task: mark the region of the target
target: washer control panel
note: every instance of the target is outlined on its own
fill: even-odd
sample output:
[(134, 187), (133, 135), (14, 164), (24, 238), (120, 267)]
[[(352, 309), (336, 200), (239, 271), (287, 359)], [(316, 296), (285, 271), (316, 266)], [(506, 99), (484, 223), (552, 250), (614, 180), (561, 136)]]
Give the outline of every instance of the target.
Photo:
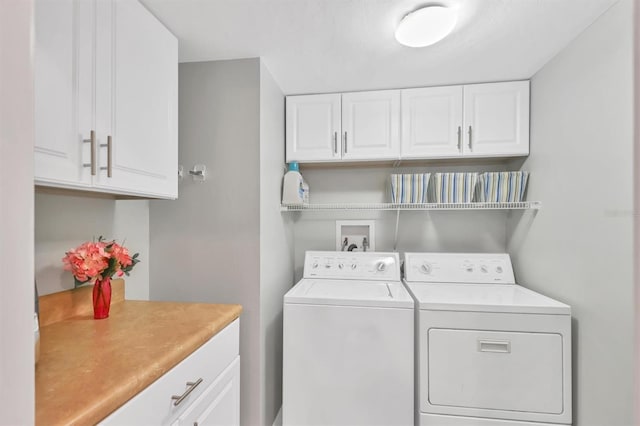
[(488, 254), (482, 253), (405, 253), (405, 277), (408, 282), (467, 283), (495, 283), (514, 284), (515, 280), (509, 254), (503, 253)]
[(305, 255), (304, 274), (304, 278), (349, 279), (396, 281), (400, 280), (399, 258), (398, 253), (372, 252), (344, 252), (322, 251), (307, 251)]

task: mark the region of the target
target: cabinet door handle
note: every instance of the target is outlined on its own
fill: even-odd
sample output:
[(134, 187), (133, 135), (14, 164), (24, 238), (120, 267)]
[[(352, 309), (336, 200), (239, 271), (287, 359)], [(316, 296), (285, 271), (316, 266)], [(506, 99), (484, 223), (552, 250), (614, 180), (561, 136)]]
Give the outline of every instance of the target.
[(112, 176), (112, 158), (113, 156), (112, 151), (113, 153), (112, 146), (112, 137), (110, 134), (107, 139), (107, 148), (108, 152), (107, 159), (107, 175), (110, 179)]
[(334, 132), (333, 140), (334, 144), (334, 153), (336, 154), (338, 153), (337, 144), (337, 132)]
[(181, 395), (175, 395), (171, 396), (171, 399), (175, 401), (173, 405), (176, 406), (180, 404), (201, 382), (202, 384), (202, 378), (200, 378), (195, 382), (187, 382), (188, 389)]
[(344, 135), (344, 154), (346, 154), (348, 149), (347, 146), (347, 133), (345, 130)]
[(459, 152), (462, 152), (462, 133), (461, 126), (458, 126), (457, 130), (457, 134), (458, 142), (457, 144)]
[(96, 147), (95, 140), (96, 142), (95, 134), (95, 130), (90, 130), (90, 139), (83, 139), (83, 143), (90, 143), (90, 163), (83, 163), (83, 167), (91, 167), (91, 175), (94, 176), (96, 175)]
[(468, 143), (469, 150), (472, 152), (473, 151), (472, 142), (473, 144), (472, 131), (472, 126), (469, 126), (468, 131), (469, 142)]
[(100, 170), (106, 170), (107, 172), (107, 177), (110, 178), (112, 177), (112, 137), (110, 134), (107, 138), (107, 144), (102, 144), (99, 146), (108, 148), (107, 149), (107, 167), (101, 167)]

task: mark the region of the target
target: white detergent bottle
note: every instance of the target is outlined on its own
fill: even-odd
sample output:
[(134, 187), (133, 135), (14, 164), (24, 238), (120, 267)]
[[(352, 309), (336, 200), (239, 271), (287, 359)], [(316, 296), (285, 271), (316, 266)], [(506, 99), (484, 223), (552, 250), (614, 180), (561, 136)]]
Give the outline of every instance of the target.
[(299, 171), (299, 167), (297, 162), (291, 162), (288, 167), (288, 171), (284, 176), (283, 187), (282, 204), (289, 205), (298, 205), (303, 204), (304, 198), (304, 181)]

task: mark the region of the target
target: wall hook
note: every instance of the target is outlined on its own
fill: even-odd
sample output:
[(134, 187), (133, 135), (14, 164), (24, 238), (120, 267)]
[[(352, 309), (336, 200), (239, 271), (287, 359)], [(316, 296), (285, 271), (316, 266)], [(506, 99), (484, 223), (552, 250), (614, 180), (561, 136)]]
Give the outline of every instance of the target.
[(189, 174), (191, 175), (194, 182), (199, 182), (201, 183), (205, 181), (207, 173), (206, 172), (206, 166), (204, 165), (198, 164), (193, 166), (193, 167), (190, 171), (189, 169)]

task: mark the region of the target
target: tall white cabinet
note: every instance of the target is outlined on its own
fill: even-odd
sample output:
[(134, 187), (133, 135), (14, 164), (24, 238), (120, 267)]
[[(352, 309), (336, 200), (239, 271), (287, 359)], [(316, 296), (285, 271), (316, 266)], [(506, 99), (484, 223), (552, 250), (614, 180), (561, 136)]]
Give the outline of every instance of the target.
[(149, 12), (136, 0), (37, 0), (35, 4), (35, 111), (36, 117), (35, 172), (36, 185), (50, 186), (162, 198), (177, 198), (177, 74), (178, 70), (177, 39)]

